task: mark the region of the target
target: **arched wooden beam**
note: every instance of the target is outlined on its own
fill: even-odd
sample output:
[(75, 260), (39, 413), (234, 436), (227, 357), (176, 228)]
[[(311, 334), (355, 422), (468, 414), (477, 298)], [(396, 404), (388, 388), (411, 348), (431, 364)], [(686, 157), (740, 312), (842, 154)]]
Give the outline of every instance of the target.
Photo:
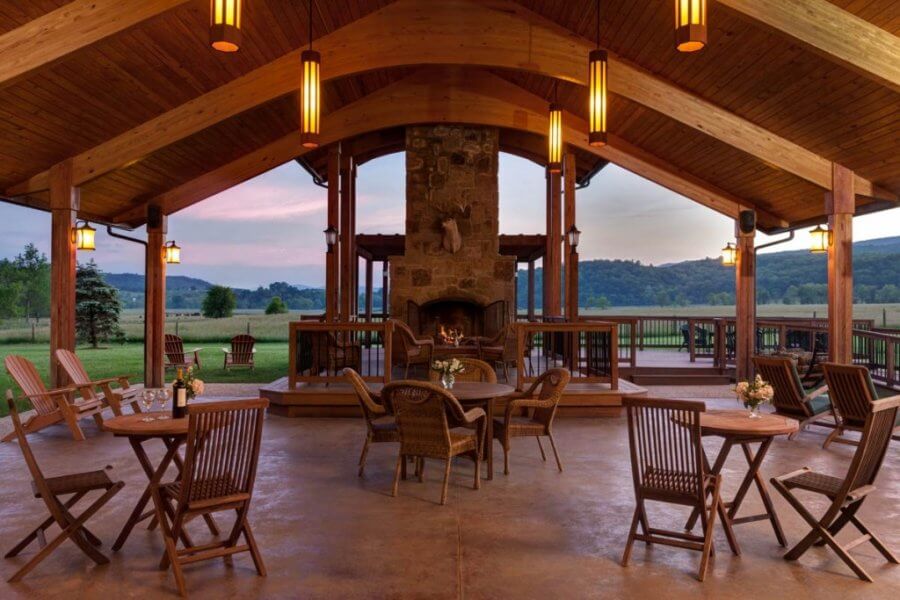
[[(421, 123), (461, 123), (509, 128), (544, 135), (547, 127), (547, 112), (544, 100), (497, 76), (486, 72), (448, 69), (437, 71), (429, 70), (418, 73), (325, 116), (322, 129), (322, 144), (329, 144), (370, 131)], [(564, 135), (568, 143), (735, 219), (742, 209), (756, 209), (762, 229), (788, 226), (785, 221), (693, 175), (680, 170), (614, 136), (606, 147), (594, 148), (588, 144), (585, 122), (575, 115), (564, 113)], [(166, 213), (171, 214), (234, 186), (308, 152), (300, 143), (299, 135), (292, 133), (275, 142), (177, 187), (150, 200), (163, 206)], [(146, 213), (141, 206), (115, 217), (118, 222), (138, 224)]]
[[(414, 65), (464, 65), (523, 70), (586, 85), (586, 57), (595, 44), (508, 0), (399, 0), (317, 40), (314, 47), (322, 53), (322, 76), (324, 80), (341, 78), (371, 70)], [(136, 161), (161, 148), (247, 110), (297, 90), (299, 51), (295, 51), (72, 158), (76, 185)], [(610, 90), (690, 126), (828, 191), (831, 185), (832, 162), (804, 148), (611, 54), (609, 72)], [(16, 196), (47, 188), (47, 171), (7, 188), (7, 195)], [(872, 183), (856, 174), (855, 189), (859, 195), (898, 200), (895, 194), (876, 188)]]

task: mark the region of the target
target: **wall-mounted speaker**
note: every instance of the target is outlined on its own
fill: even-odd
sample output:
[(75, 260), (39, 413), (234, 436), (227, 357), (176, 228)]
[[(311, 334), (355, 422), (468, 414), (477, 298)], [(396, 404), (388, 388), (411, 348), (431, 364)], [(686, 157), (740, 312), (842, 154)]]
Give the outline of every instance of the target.
[(748, 234), (753, 233), (756, 228), (756, 215), (755, 211), (749, 210), (742, 210), (739, 215), (739, 226), (741, 233)]

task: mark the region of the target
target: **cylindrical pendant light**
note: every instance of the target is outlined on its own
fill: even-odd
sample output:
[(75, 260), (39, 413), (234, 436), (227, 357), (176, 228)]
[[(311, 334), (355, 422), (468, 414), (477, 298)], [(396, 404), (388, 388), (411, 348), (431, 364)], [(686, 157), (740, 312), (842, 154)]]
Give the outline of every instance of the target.
[(562, 135), (562, 109), (558, 104), (554, 103), (550, 105), (549, 113), (548, 148), (548, 163), (547, 168), (552, 173), (559, 173), (562, 169), (563, 136)]
[(676, 48), (682, 52), (692, 52), (700, 50), (707, 44), (707, 0), (675, 0), (675, 16)]
[(224, 52), (234, 52), (238, 50), (241, 42), (241, 6), (242, 0), (211, 0), (210, 13), (210, 43), (214, 49)]
[(596, 21), (597, 35), (596, 40), (598, 48), (590, 52), (589, 57), (589, 145), (597, 147), (604, 146), (607, 142), (607, 93), (608, 71), (608, 56), (605, 50), (600, 49), (600, 0), (597, 0)]
[(300, 121), (301, 144), (307, 148), (315, 148), (319, 147), (321, 94), (320, 81), (321, 55), (312, 49), (312, 30), (313, 0), (309, 0), (309, 49), (302, 52), (301, 57)]

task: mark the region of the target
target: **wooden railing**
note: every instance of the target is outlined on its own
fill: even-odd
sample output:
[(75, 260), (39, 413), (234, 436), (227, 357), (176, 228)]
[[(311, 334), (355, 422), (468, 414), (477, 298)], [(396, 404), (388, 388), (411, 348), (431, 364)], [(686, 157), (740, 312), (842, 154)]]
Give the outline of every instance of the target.
[(618, 351), (618, 324), (613, 322), (580, 321), (576, 322), (525, 322), (516, 324), (517, 344), (517, 388), (523, 389), (549, 368), (566, 367), (572, 374), (571, 383), (608, 383), (613, 391), (618, 389), (619, 366)]
[(874, 381), (889, 388), (900, 389), (900, 332), (893, 334), (854, 329), (852, 345), (853, 351), (853, 362), (867, 367)]
[(391, 340), (393, 329), (393, 322), (371, 323), (343, 322), (327, 323), (308, 321), (290, 322), (289, 351), (289, 385), (292, 390), (299, 383), (330, 383), (343, 382), (342, 369), (349, 367), (360, 373), (366, 381), (384, 383), (390, 382), (391, 368)]
[(633, 369), (636, 365), (637, 358), (639, 317), (616, 317), (594, 316), (580, 316), (578, 321), (613, 323), (617, 324), (618, 352), (619, 366)]

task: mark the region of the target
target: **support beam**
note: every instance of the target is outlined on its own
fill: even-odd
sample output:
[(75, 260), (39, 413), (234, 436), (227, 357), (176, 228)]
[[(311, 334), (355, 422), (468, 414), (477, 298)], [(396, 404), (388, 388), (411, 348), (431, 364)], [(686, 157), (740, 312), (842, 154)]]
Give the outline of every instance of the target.
[(528, 261), (527, 298), (527, 317), (528, 321), (535, 321), (535, 262), (533, 259)]
[(852, 362), (853, 277), (852, 268), (852, 219), (855, 209), (854, 179), (852, 171), (835, 164), (833, 172), (833, 182), (831, 194), (826, 195), (826, 211), (829, 216), (829, 227), (831, 239), (828, 251), (828, 314), (829, 336), (829, 361), (847, 364)]
[(389, 271), (390, 267), (388, 259), (382, 262), (382, 317), (386, 320), (389, 315)]
[(563, 157), (563, 173), (564, 213), (563, 231), (564, 249), (563, 253), (565, 264), (565, 315), (567, 320), (574, 321), (578, 319), (578, 255), (570, 245), (567, 233), (576, 222), (576, 155), (568, 151)]
[(55, 62), (83, 48), (187, 2), (189, 0), (74, 0), (46, 14), (0, 36), (0, 56), (4, 57), (0, 65), (0, 89), (26, 76), (31, 72)]
[(746, 211), (735, 223), (735, 232), (738, 250), (735, 268), (736, 323), (735, 342), (736, 376), (739, 381), (751, 379), (753, 372), (752, 356), (756, 353), (756, 281), (755, 216), (752, 211)]
[(373, 265), (374, 264), (372, 259), (367, 259), (365, 262), (365, 310), (366, 322), (371, 322), (373, 314), (373, 296), (374, 292), (373, 283), (374, 274)]
[(353, 313), (353, 263), (357, 260), (354, 248), (355, 234), (353, 230), (352, 205), (352, 195), (353, 161), (352, 156), (342, 153), (340, 163), (340, 247), (340, 320), (348, 321)]
[[(329, 148), (328, 165), (327, 211), (326, 228), (332, 228), (340, 233), (340, 171), (341, 149), (340, 143), (335, 143)], [(340, 242), (326, 252), (326, 322), (337, 320), (340, 310), (340, 294), (339, 290), (340, 274)]]
[(562, 177), (561, 173), (554, 173), (547, 171), (547, 217), (546, 250), (543, 268), (543, 309), (542, 313), (544, 317), (557, 317), (562, 315), (561, 294), (562, 241), (561, 237), (562, 217), (562, 200), (561, 195)]
[(814, 52), (900, 93), (900, 38), (892, 33), (856, 16), (826, 0), (718, 0), (719, 3), (801, 43)]
[(151, 205), (148, 209), (147, 226), (147, 243), (145, 253), (145, 312), (144, 370), (146, 387), (161, 387), (165, 384), (164, 345), (166, 310), (166, 265), (164, 252), (167, 230), (167, 218), (159, 207)]
[(66, 161), (53, 167), (50, 172), (51, 243), (50, 318), (50, 381), (52, 387), (62, 387), (70, 381), (55, 356), (57, 348), (74, 351), (76, 341), (75, 326), (76, 252), (73, 234), (73, 230), (79, 205), (79, 190), (73, 183), (72, 161)]

